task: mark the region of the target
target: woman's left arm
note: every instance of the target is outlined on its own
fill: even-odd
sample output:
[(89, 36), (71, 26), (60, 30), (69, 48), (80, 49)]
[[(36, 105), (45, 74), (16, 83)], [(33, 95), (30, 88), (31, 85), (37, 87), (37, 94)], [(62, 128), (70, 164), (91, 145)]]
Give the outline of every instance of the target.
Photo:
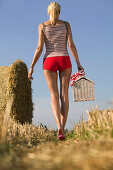
[(39, 58), (40, 57), (43, 50), (44, 40), (43, 28), (43, 24), (39, 24), (38, 32), (39, 34), (38, 45), (34, 54), (34, 56), (30, 69), (28, 73), (28, 79), (33, 79), (32, 75), (34, 67)]

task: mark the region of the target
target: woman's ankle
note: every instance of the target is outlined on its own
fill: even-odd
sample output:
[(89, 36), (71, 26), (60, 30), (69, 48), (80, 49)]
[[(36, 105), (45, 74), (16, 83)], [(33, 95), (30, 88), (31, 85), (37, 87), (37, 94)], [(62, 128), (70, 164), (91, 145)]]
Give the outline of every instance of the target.
[(57, 125), (57, 129), (60, 130), (58, 129), (63, 129), (63, 126), (61, 125)]
[(64, 131), (64, 127), (63, 126), (61, 127), (56, 128), (59, 130), (60, 129), (62, 129), (63, 133)]
[(61, 128), (62, 129), (58, 129), (58, 135), (63, 135), (63, 129)]

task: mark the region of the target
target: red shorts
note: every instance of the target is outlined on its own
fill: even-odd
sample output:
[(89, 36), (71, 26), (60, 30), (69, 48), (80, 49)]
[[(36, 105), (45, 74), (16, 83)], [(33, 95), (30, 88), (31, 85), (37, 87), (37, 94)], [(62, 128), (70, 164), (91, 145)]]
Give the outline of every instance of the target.
[(56, 57), (52, 57), (44, 58), (43, 63), (43, 70), (49, 70), (55, 72), (57, 72), (57, 70), (62, 71), (68, 68), (72, 68), (72, 66), (71, 61), (69, 56), (54, 56)]

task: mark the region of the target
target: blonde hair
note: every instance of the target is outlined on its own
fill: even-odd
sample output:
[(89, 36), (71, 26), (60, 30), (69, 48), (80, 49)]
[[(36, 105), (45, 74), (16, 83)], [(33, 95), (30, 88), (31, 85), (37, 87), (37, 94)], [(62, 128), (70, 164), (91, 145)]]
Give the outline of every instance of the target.
[(48, 7), (48, 13), (50, 16), (50, 22), (53, 26), (55, 23), (55, 18), (56, 20), (59, 13), (60, 15), (60, 8), (61, 8), (59, 4), (56, 2), (51, 2)]

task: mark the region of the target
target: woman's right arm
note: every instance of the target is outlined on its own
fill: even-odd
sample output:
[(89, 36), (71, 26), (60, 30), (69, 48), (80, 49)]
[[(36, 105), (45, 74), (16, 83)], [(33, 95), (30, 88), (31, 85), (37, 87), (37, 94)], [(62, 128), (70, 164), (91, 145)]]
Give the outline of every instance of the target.
[(41, 24), (39, 24), (38, 32), (39, 34), (38, 44), (36, 50), (34, 54), (34, 59), (33, 57), (32, 63), (30, 69), (28, 73), (28, 79), (33, 79), (32, 75), (33, 73), (34, 67), (39, 58), (40, 57), (43, 50), (44, 40), (43, 27), (43, 25)]
[(69, 49), (77, 64), (78, 70), (83, 70), (85, 69), (81, 66), (78, 55), (75, 45), (73, 41), (71, 29), (70, 25), (67, 21), (66, 23), (68, 31), (68, 43)]

